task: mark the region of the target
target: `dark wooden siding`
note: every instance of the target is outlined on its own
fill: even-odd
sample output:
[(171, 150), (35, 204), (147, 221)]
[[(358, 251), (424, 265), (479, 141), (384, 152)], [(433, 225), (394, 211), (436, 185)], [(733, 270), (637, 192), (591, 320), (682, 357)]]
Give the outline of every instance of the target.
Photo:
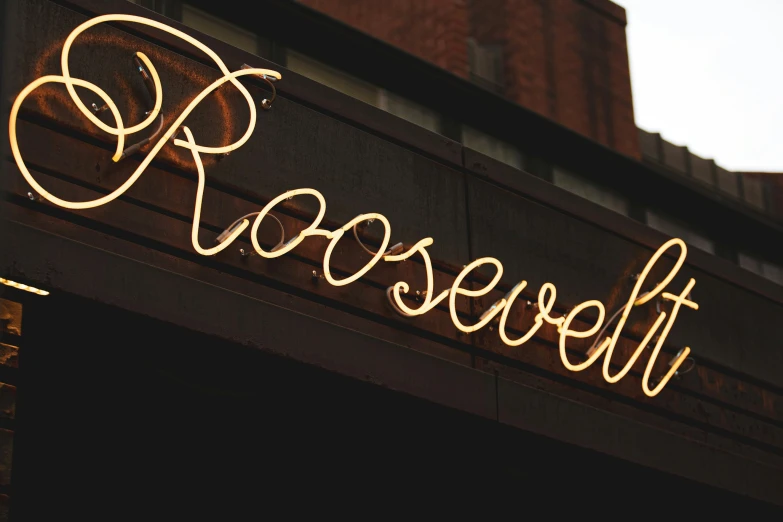
[[(555, 329), (546, 327), (524, 347), (509, 349), (489, 330), (468, 337), (456, 331), (444, 306), (414, 320), (399, 318), (386, 303), (385, 288), (401, 279), (424, 290), (424, 271), (419, 260), (375, 268), (355, 284), (335, 288), (311, 274), (320, 271), (326, 240), (312, 237), (287, 256), (273, 261), (239, 256), (238, 247), (250, 248), (246, 237), (214, 258), (197, 256), (189, 242), (196, 176), (185, 154), (168, 147), (127, 194), (107, 206), (73, 213), (27, 197), (30, 190), (7, 153), (0, 185), (9, 200), (4, 209), (8, 230), (0, 266), (9, 275), (260, 349), (276, 353), (490, 419), (760, 499), (783, 504), (783, 353), (778, 325), (783, 317), (783, 291), (713, 256), (691, 250), (688, 263), (675, 285), (692, 276), (698, 281), (692, 295), (702, 309), (682, 311), (665, 350), (671, 356), (684, 344), (691, 345), (698, 367), (654, 398), (644, 397), (640, 383), (646, 357), (618, 384), (606, 385), (597, 366), (581, 373), (568, 373), (558, 360)], [(222, 159), (205, 158), (208, 179), (202, 222), (202, 244), (206, 244), (235, 219), (288, 189), (312, 186), (327, 197), (326, 227), (335, 228), (361, 212), (382, 212), (392, 223), (392, 242), (412, 243), (432, 235), (437, 289), (447, 288), (464, 263), (489, 254), (504, 262), (503, 292), (524, 277), (530, 282), (528, 298), (547, 280), (557, 284), (559, 312), (587, 299), (601, 299), (612, 312), (628, 293), (627, 278), (641, 268), (665, 238), (661, 234), (465, 149), (456, 144), (283, 70), (280, 95), (270, 112), (260, 112), (255, 134), (245, 146)], [(29, 166), (44, 187), (67, 199), (92, 199), (125, 181), (139, 157), (111, 164), (111, 142), (85, 125), (59, 86), (41, 88), (25, 105), (19, 122), (20, 142)], [(142, 49), (157, 66), (164, 86), (163, 114), (172, 115), (219, 73), (168, 36), (136, 27), (101, 27), (85, 35), (85, 44), (73, 46), (72, 74), (100, 84), (136, 122), (144, 108), (129, 57)], [(126, 2), (82, 2), (65, 6), (44, 0), (9, 3), (15, 24), (5, 54), (4, 91), (13, 95), (39, 75), (57, 73), (62, 40), (94, 9), (143, 13)], [(237, 93), (225, 88), (212, 96), (187, 120), (200, 144), (228, 143), (243, 129), (247, 109)], [(313, 203), (302, 197), (280, 207), (279, 216), (290, 236), (312, 221)], [(369, 257), (346, 237), (331, 259), (339, 275), (354, 273)], [(280, 68), (204, 37), (228, 64)], [(617, 362), (627, 360), (650, 322), (629, 327), (618, 344)], [(502, 293), (500, 289), (485, 298), (459, 302), (460, 314), (474, 319)], [(520, 332), (529, 324), (529, 310), (511, 324)], [(246, 82), (257, 100), (264, 98), (261, 83)], [(262, 242), (274, 245), (276, 230), (262, 229)], [(657, 369), (663, 372), (669, 356), (662, 356)]]

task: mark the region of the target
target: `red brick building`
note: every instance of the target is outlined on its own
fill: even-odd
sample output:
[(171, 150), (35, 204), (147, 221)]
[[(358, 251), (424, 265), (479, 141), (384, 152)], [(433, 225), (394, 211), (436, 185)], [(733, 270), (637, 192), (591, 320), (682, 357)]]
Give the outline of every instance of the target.
[(514, 101), (626, 155), (637, 158), (641, 157), (634, 117), (625, 29), (626, 16), (623, 8), (607, 0), (431, 0), (380, 3), (368, 0), (303, 0), (302, 3), (439, 66), (459, 76), (481, 83)]
[[(671, 144), (659, 136), (636, 128), (634, 115), (626, 35), (626, 10), (609, 0), (429, 0), (380, 3), (369, 0), (301, 0), (303, 4), (490, 90), (623, 154), (692, 178), (734, 198), (742, 199), (754, 209), (780, 218), (783, 207), (783, 189), (778, 181), (762, 174), (731, 172), (716, 165), (713, 160), (695, 157), (684, 147)], [(512, 152), (498, 145), (497, 157), (515, 166), (520, 162)], [(462, 139), (475, 148), (480, 144)]]

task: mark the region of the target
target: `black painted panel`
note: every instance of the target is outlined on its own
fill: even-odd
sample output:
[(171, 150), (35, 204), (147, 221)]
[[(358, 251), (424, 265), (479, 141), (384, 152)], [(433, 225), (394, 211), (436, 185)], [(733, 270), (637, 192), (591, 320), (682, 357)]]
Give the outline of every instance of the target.
[[(322, 191), (327, 201), (327, 219), (344, 222), (361, 213), (380, 212), (392, 223), (392, 243), (400, 241), (411, 244), (428, 235), (437, 239), (430, 250), (434, 258), (460, 265), (468, 261), (463, 174), (343, 122), (278, 96), (271, 111), (261, 110), (260, 102), (268, 93), (255, 85), (248, 86), (258, 106), (258, 123), (249, 143), (221, 159), (204, 155), (207, 178), (266, 200), (290, 189), (307, 187)], [(74, 44), (70, 61), (72, 74), (101, 86), (116, 103), (128, 123), (137, 123), (151, 103), (129, 59), (136, 50), (144, 51), (157, 67), (163, 87), (163, 110), (167, 126), (193, 96), (220, 76), (215, 70), (105, 25), (85, 31)], [(59, 59), (62, 41), (86, 17), (49, 2), (39, 0), (22, 3), (17, 38), (21, 50), (13, 59), (14, 80), (10, 90), (17, 93), (24, 85), (43, 74), (60, 72)], [(223, 145), (239, 139), (247, 125), (248, 111), (244, 98), (233, 88), (224, 87), (209, 96), (186, 121), (200, 145)], [(25, 106), (99, 135), (70, 102), (63, 86), (41, 87), (42, 99), (31, 95)], [(191, 172), (195, 170), (190, 156), (167, 144), (157, 157), (175, 162)], [(301, 204), (304, 209), (316, 209), (314, 198), (302, 197)], [(96, 160), (96, 166), (108, 167), (110, 152)], [(87, 93), (83, 97), (88, 104), (98, 97)], [(34, 144), (21, 143), (22, 151), (31, 150)], [(111, 122), (111, 116), (104, 112), (104, 121)], [(226, 216), (227, 223), (240, 216)], [(226, 63), (233, 70), (240, 64)]]
[[(654, 251), (609, 233), (594, 226), (485, 182), (471, 178), (468, 182), (471, 240), (474, 257), (493, 256), (504, 264), (504, 282), (512, 285), (522, 279), (528, 280), (528, 289), (536, 296), (542, 282), (553, 282), (557, 287), (558, 301), (568, 308), (588, 299), (598, 299), (606, 305), (608, 315), (624, 304), (633, 286), (628, 276), (641, 272)], [(700, 310), (682, 309), (668, 338), (674, 346), (690, 346), (695, 358), (702, 357), (738, 371), (783, 387), (783, 337), (780, 333), (780, 323), (783, 318), (783, 307), (734, 285), (729, 284), (686, 264), (668, 288), (668, 292), (679, 293), (691, 277), (697, 279), (692, 295)], [(652, 284), (664, 277), (673, 263), (671, 259), (662, 259), (648, 280)], [(637, 325), (635, 332), (641, 337), (646, 332)], [(655, 313), (651, 306), (647, 313)]]

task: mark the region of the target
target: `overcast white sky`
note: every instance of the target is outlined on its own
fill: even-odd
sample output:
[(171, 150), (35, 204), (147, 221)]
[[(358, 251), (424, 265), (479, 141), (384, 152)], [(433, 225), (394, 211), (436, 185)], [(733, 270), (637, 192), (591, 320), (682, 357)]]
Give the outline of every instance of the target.
[(613, 0), (626, 8), (628, 19), (627, 31), (636, 122), (642, 129), (661, 133), (664, 138), (679, 145), (687, 145), (692, 152), (707, 158), (714, 158), (718, 164), (730, 170), (745, 171), (783, 171), (783, 24), (783, 0)]

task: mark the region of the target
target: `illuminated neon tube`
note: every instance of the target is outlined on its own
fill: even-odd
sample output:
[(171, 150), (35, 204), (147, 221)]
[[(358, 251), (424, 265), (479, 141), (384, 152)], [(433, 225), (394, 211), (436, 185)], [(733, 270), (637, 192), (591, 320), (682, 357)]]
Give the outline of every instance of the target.
[[(256, 105), (249, 91), (238, 79), (245, 75), (281, 80), (280, 72), (250, 67), (231, 72), (211, 48), (189, 35), (157, 21), (137, 16), (116, 14), (96, 17), (79, 25), (64, 41), (60, 61), (62, 75), (47, 75), (33, 81), (21, 90), (12, 104), (9, 121), (9, 136), (12, 154), (23, 177), (42, 198), (55, 205), (74, 210), (94, 208), (110, 203), (126, 192), (140, 177), (163, 147), (170, 143), (191, 152), (198, 176), (191, 233), (192, 248), (200, 255), (211, 256), (222, 252), (250, 227), (250, 241), (256, 253), (263, 258), (273, 259), (285, 256), (310, 236), (322, 236), (329, 241), (323, 257), (324, 278), (330, 285), (343, 286), (356, 282), (381, 261), (393, 263), (405, 261), (415, 255), (422, 256), (426, 280), (423, 302), (417, 307), (408, 306), (402, 296), (410, 291), (409, 282), (399, 281), (386, 290), (388, 301), (399, 315), (412, 318), (427, 313), (446, 300), (452, 324), (461, 332), (472, 334), (497, 319), (500, 341), (515, 348), (530, 340), (546, 324), (555, 326), (559, 335), (559, 355), (564, 366), (571, 371), (584, 371), (603, 356), (602, 375), (607, 382), (615, 383), (627, 375), (657, 334), (657, 338), (642, 378), (642, 392), (651, 397), (661, 392), (691, 352), (687, 346), (671, 362), (669, 371), (652, 387), (650, 383), (652, 371), (666, 339), (682, 307), (698, 310), (699, 305), (689, 297), (696, 280), (691, 279), (680, 293), (666, 291), (685, 262), (687, 247), (681, 239), (673, 238), (662, 245), (652, 256), (638, 278), (626, 304), (605, 323), (606, 311), (601, 301), (589, 300), (576, 305), (565, 316), (553, 317), (557, 289), (553, 283), (547, 281), (540, 288), (536, 305), (538, 312), (529, 331), (517, 339), (510, 338), (507, 329), (513, 306), (528, 283), (522, 280), (504, 296), (485, 309), (475, 324), (463, 324), (457, 314), (457, 296), (476, 298), (487, 295), (499, 284), (503, 274), (503, 264), (495, 258), (485, 257), (470, 262), (456, 276), (451, 287), (436, 293), (431, 259), (427, 249), (434, 241), (429, 237), (420, 240), (401, 254), (401, 242), (387, 252), (391, 237), (391, 222), (382, 214), (371, 212), (360, 214), (333, 232), (320, 228), (326, 212), (326, 200), (320, 192), (312, 188), (299, 188), (287, 191), (273, 199), (258, 212), (236, 219), (230, 229), (219, 235), (216, 246), (204, 247), (199, 241), (201, 215), (206, 178), (201, 154), (226, 154), (243, 146), (253, 134), (257, 121)], [(67, 201), (45, 190), (30, 172), (24, 162), (17, 138), (17, 118), (23, 102), (36, 88), (49, 83), (62, 83), (80, 112), (101, 131), (117, 137), (113, 161), (121, 159), (126, 137), (147, 128), (159, 117), (163, 101), (163, 86), (153, 62), (140, 51), (136, 54), (148, 71), (155, 88), (154, 107), (140, 123), (127, 128), (114, 101), (98, 85), (71, 76), (68, 62), (71, 47), (79, 35), (90, 28), (105, 22), (125, 22), (141, 24), (163, 31), (186, 42), (207, 55), (223, 74), (194, 97), (157, 140), (128, 179), (110, 193), (90, 201)], [(227, 82), (239, 91), (247, 104), (248, 124), (241, 137), (229, 145), (207, 146), (198, 144), (193, 132), (184, 123), (193, 110), (211, 93)], [(309, 196), (317, 199), (320, 209), (311, 224), (287, 241), (267, 252), (260, 246), (258, 234), (262, 220), (281, 202), (298, 196)], [(346, 232), (362, 222), (375, 220), (383, 225), (384, 233), (380, 248), (375, 252), (363, 249), (373, 257), (353, 274), (342, 278), (335, 277), (330, 267), (331, 257)], [(670, 313), (661, 311), (634, 352), (616, 373), (611, 372), (615, 348), (632, 309), (649, 303), (657, 297), (673, 304)], [(670, 248), (680, 248), (675, 264), (651, 290), (642, 293), (642, 288), (657, 262)], [(114, 126), (101, 121), (79, 97), (75, 87), (86, 88), (102, 99), (114, 119)], [(477, 290), (461, 287), (471, 271), (488, 264), (495, 265), (496, 274), (487, 285)], [(567, 342), (569, 338), (586, 338), (596, 336), (593, 346), (580, 361), (572, 361), (568, 355)], [(596, 309), (597, 316), (591, 326), (583, 330), (571, 329), (576, 318), (588, 309)], [(45, 295), (45, 291), (0, 278), (0, 283)], [(622, 311), (612, 335), (602, 338), (604, 331)], [(248, 218), (255, 214), (256, 218), (251, 226)]]

